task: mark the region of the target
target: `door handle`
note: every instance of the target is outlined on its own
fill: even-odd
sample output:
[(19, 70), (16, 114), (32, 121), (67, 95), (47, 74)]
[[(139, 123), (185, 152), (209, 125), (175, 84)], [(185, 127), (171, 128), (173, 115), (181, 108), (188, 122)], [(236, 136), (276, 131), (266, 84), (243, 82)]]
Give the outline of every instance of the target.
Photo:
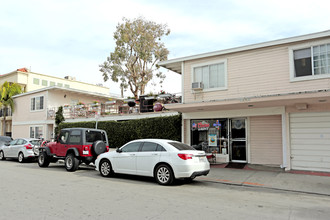
[(129, 155), (134, 156), (136, 154), (131, 154)]
[(155, 154), (151, 154), (154, 155), (158, 155), (156, 152)]

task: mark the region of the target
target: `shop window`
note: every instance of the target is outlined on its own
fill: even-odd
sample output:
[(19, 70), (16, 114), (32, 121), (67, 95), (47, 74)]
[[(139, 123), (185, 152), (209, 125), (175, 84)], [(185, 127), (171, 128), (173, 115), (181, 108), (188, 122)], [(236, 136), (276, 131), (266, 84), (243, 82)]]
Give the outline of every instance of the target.
[(204, 120), (191, 120), (191, 143), (194, 148), (198, 150), (203, 150), (207, 152), (211, 152), (216, 151), (221, 153), (223, 147), (228, 147), (228, 132), (227, 128), (228, 120), (226, 119), (206, 119)]
[(41, 126), (31, 126), (30, 129), (30, 138), (42, 138), (43, 136), (43, 127)]

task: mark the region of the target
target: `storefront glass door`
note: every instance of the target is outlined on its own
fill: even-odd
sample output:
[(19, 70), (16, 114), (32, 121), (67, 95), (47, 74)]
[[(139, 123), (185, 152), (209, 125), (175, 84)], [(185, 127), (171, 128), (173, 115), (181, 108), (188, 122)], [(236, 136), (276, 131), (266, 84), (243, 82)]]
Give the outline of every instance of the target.
[(230, 158), (232, 162), (247, 162), (246, 151), (246, 119), (244, 118), (240, 118), (238, 119), (230, 119), (230, 147)]

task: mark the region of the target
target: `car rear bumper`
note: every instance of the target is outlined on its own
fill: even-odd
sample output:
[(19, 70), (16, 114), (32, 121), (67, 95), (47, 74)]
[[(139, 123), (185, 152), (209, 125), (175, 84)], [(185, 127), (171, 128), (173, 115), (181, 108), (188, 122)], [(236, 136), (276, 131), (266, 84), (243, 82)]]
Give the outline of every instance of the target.
[(202, 171), (198, 171), (193, 173), (190, 177), (190, 178), (194, 178), (198, 176), (206, 176), (208, 174), (210, 170), (206, 170)]
[(181, 165), (173, 166), (173, 170), (174, 172), (175, 178), (190, 178), (203, 175), (207, 175), (208, 174), (210, 170), (210, 166), (208, 162), (207, 163), (195, 165)]

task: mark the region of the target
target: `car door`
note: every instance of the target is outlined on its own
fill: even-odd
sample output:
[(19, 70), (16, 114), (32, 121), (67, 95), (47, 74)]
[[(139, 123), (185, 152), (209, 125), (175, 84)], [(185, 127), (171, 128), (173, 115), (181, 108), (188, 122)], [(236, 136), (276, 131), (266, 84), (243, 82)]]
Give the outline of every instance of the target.
[(21, 148), (25, 145), (23, 144), (27, 142), (23, 139), (18, 139), (16, 143), (16, 144), (11, 147), (12, 157), (18, 157), (18, 154), (21, 149)]
[(15, 143), (16, 145), (17, 139), (13, 140), (12, 140), (7, 147), (7, 145), (5, 145), (3, 146), (3, 150), (5, 157), (12, 157), (12, 154), (11, 149), (13, 145), (14, 147)]
[(114, 171), (118, 173), (131, 174), (136, 174), (136, 155), (140, 147), (141, 143), (142, 142), (132, 142), (122, 147), (118, 153), (117, 151), (113, 158), (113, 163), (112, 163)]
[(66, 130), (62, 130), (60, 133), (60, 134), (56, 143), (56, 145), (54, 145), (53, 150), (55, 152), (51, 152), (57, 156), (66, 156), (66, 153), (69, 146), (68, 145), (69, 141), (69, 137), (70, 131)]
[(158, 144), (153, 142), (143, 142), (142, 146), (140, 151), (136, 153), (136, 172), (138, 175), (149, 176), (153, 176), (153, 170), (155, 166), (159, 161), (160, 157), (160, 153), (157, 149)]

